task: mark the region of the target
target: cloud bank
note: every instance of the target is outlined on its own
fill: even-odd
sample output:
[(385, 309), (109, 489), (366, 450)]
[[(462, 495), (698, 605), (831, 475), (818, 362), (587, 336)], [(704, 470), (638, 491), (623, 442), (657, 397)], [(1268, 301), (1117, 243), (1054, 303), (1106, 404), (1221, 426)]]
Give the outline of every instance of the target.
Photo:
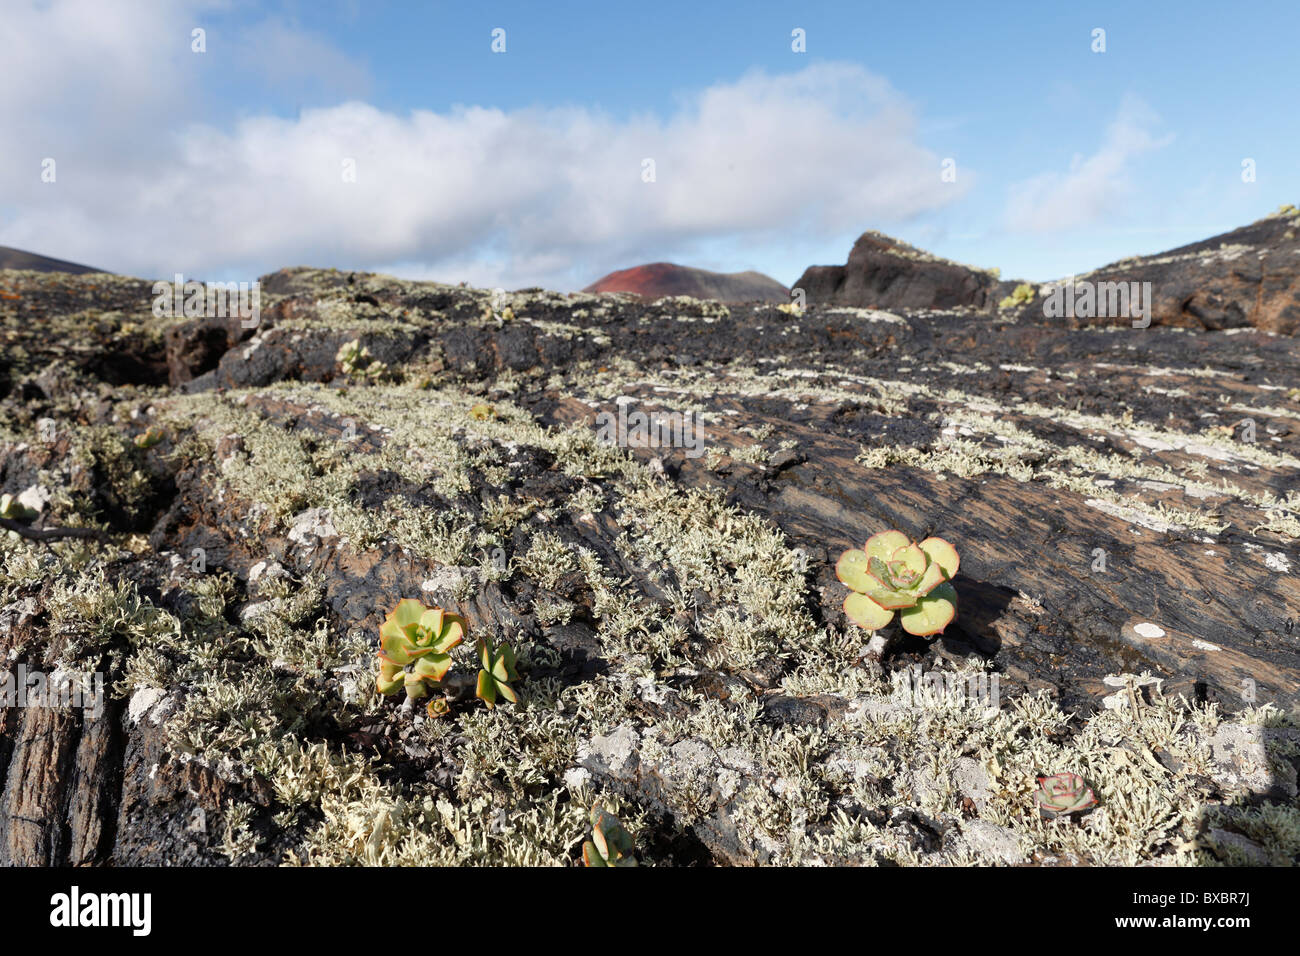
[[(956, 201), (975, 179), (965, 170), (959, 184), (941, 182), (941, 158), (918, 142), (914, 109), (885, 80), (856, 65), (820, 64), (783, 76), (756, 72), (683, 96), (670, 114), (617, 117), (581, 107), (510, 110), (473, 106), (396, 115), (357, 100), (304, 111), (294, 118), (253, 114), (218, 122), (195, 110), (216, 61), (189, 52), (189, 31), (214, 4), (135, 3), (113, 11), (114, 4), (71, 0), (22, 6), (0, 26), (0, 49), (62, 52), (57, 71), (36, 51), (8, 63), (0, 104), (0, 124), (16, 133), (0, 161), (0, 242), (144, 276), (236, 277), (296, 263), (396, 269), (407, 275), (492, 285), (576, 288), (615, 268), (681, 254), (718, 239), (761, 246), (907, 220)], [(364, 69), (277, 21), (258, 34), (258, 60), (318, 64), (322, 77), (352, 70), (352, 83), (364, 84)], [(57, 182), (40, 182), (41, 161), (57, 160)], [(654, 182), (645, 181), (646, 159), (654, 162)]]

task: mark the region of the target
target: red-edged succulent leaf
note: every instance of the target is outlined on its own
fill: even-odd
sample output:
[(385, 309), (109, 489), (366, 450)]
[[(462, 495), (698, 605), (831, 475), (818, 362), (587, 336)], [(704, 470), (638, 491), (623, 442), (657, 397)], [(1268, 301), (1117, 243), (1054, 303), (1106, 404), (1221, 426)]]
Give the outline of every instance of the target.
[(915, 606), (900, 611), (900, 622), (904, 630), (916, 636), (929, 636), (940, 633), (955, 618), (957, 606), (957, 595), (951, 584), (944, 582), (933, 589), (930, 593), (919, 599)]
[(409, 598), (400, 600), (398, 604), (387, 616), (381, 627), (381, 637), (386, 634), (399, 632), (409, 638), (414, 638), (414, 625), (417, 625), (426, 608), (419, 600)]
[(897, 588), (887, 561), (874, 556), (869, 556), (867, 566), (867, 572), (870, 580), (883, 589), (892, 591)]
[(404, 685), (404, 676), (400, 666), (380, 657), (380, 670), (376, 680), (376, 689), (380, 694), (389, 695), (396, 693)]
[(898, 549), (888, 560), (891, 565), (901, 565), (914, 576), (918, 576), (924, 572), (930, 560), (922, 549), (915, 544), (910, 543), (905, 547)]
[(503, 645), (500, 649), (500, 662), (504, 663), (506, 678), (508, 680), (513, 680), (519, 678), (516, 669), (517, 659), (515, 653), (510, 645)]
[(480, 663), (483, 670), (490, 672), (492, 665), (492, 652), (490, 647), (484, 639), (480, 638), (478, 641), (478, 647)]
[(459, 615), (448, 613), (443, 617), (442, 631), (437, 642), (439, 652), (446, 652), (462, 643), (467, 627), (465, 620)]
[(497, 680), (496, 685), (497, 689), (504, 698), (514, 704), (518, 704), (518, 699), (514, 690), (507, 683)]
[(847, 617), (857, 625), (866, 630), (873, 631), (881, 629), (892, 620), (894, 612), (884, 608), (866, 595), (855, 591), (850, 593), (844, 601), (844, 610)]
[(400, 666), (404, 666), (410, 663), (412, 647), (409, 641), (403, 633), (398, 631), (385, 634), (381, 633), (381, 645), (383, 657), (389, 661)]
[(432, 638), (439, 636), (443, 628), (444, 610), (438, 606), (424, 611), (419, 619), (418, 626), (420, 631)]
[(444, 716), (450, 712), (450, 706), (446, 698), (434, 698), (430, 700), (427, 706), (427, 713), (430, 718), (435, 718)]
[(950, 580), (955, 577), (960, 565), (959, 555), (954, 547), (944, 539), (936, 537), (930, 537), (920, 542), (919, 546), (929, 557), (931, 565), (939, 565), (946, 579)]
[(868, 586), (869, 577), (868, 572), (868, 556), (863, 550), (851, 549), (842, 554), (836, 566), (835, 572), (838, 579), (844, 584), (854, 591), (865, 591)]
[(876, 557), (885, 562), (898, 550), (909, 545), (910, 541), (906, 535), (895, 529), (874, 534), (866, 542), (863, 549), (868, 557)]
[(870, 570), (867, 576), (867, 585), (862, 593), (871, 598), (875, 603), (888, 610), (893, 610), (912, 606), (916, 601), (916, 594), (910, 590), (896, 586), (886, 566), (877, 559), (871, 559)]
[(587, 840), (583, 845), (583, 858), (585, 866), (590, 867), (607, 867), (606, 863), (599, 853), (593, 842)]
[(1077, 774), (1067, 772), (1038, 778), (1039, 789), (1034, 795), (1041, 809), (1051, 815), (1074, 813), (1091, 808), (1098, 802), (1094, 792), (1088, 787), (1085, 780)]
[(913, 589), (919, 598), (927, 594), (947, 579), (941, 566), (935, 563), (931, 562), (922, 576)]
[(428, 654), (415, 662), (412, 672), (424, 680), (439, 681), (443, 680), (453, 663), (451, 655), (439, 654)]

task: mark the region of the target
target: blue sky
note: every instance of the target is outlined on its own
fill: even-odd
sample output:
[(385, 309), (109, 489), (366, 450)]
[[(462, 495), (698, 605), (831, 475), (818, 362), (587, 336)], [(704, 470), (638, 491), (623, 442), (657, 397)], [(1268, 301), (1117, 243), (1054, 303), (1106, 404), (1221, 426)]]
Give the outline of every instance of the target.
[[(1206, 2), (1092, 3), (529, 3), (238, 2), (234, 0), (10, 0), (0, 21), (0, 48), (10, 51), (0, 100), (0, 243), (136, 274), (243, 278), (294, 263), (368, 269), (483, 285), (577, 288), (616, 268), (665, 259), (723, 271), (759, 269), (790, 285), (808, 264), (842, 263), (855, 236), (873, 227), (953, 259), (1040, 281), (1226, 232), (1300, 197), (1300, 125), (1293, 121), (1300, 59), (1283, 53), (1300, 32), (1300, 3), (1257, 3), (1237, 11)], [(42, 161), (57, 161), (56, 182), (41, 182)], [(491, 51), (493, 29), (505, 29), (505, 53)], [(795, 27), (806, 33), (806, 53), (790, 49)], [(191, 50), (195, 28), (206, 30), (204, 53)], [(955, 161), (955, 182), (940, 177), (944, 159)], [(1096, 28), (1105, 30), (1105, 53), (1092, 51)], [(641, 178), (646, 158), (655, 160), (655, 181)], [(1242, 182), (1245, 159), (1254, 160), (1255, 181)], [(355, 182), (339, 173), (351, 161)]]

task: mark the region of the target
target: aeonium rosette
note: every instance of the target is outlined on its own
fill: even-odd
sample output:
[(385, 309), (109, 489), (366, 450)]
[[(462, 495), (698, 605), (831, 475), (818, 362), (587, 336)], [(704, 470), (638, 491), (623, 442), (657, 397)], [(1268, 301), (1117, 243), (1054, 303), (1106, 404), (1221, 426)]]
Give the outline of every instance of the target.
[(912, 635), (927, 636), (941, 633), (957, 614), (957, 596), (951, 582), (959, 567), (959, 557), (954, 547), (943, 539), (932, 536), (916, 544), (900, 531), (890, 530), (873, 535), (862, 548), (845, 551), (836, 565), (836, 575), (851, 591), (844, 603), (845, 614), (856, 624), (869, 631), (879, 630), (889, 623), (898, 610), (903, 629)]
[(380, 627), (379, 671), (376, 687), (381, 694), (392, 695), (404, 686), (408, 696), (416, 700), (429, 694), (427, 683), (437, 683), (445, 677), (453, 662), (449, 652), (463, 641), (466, 624), (461, 617), (440, 608), (428, 608), (416, 599), (402, 599)]

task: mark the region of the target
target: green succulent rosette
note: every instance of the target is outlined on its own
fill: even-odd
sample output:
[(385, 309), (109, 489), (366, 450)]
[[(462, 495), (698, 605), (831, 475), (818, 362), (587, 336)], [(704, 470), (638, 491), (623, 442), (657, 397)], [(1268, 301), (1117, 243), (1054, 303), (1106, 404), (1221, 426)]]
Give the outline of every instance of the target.
[(428, 608), (416, 599), (403, 599), (387, 617), (380, 628), (379, 672), (376, 685), (379, 694), (391, 695), (404, 687), (411, 698), (418, 699), (429, 695), (428, 684), (441, 681), (452, 666), (450, 651), (462, 642), (465, 634), (465, 621), (460, 617), (439, 608)]
[(941, 633), (957, 614), (957, 595), (950, 582), (959, 568), (959, 555), (950, 543), (934, 536), (915, 544), (901, 531), (891, 530), (872, 535), (861, 549), (846, 550), (837, 563), (836, 575), (851, 591), (844, 603), (845, 614), (858, 626), (871, 631), (879, 630), (890, 622), (897, 610), (903, 630), (917, 636), (928, 636)]

